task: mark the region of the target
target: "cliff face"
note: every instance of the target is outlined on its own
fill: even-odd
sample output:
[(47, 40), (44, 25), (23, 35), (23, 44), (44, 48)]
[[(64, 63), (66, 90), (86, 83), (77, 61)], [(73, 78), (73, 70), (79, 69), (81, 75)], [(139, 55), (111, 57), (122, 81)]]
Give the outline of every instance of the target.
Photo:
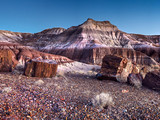
[(132, 50), (134, 49), (122, 48), (98, 48), (96, 49), (97, 48), (93, 49), (93, 58), (95, 61), (95, 63), (100, 63), (101, 65), (101, 59), (103, 59), (104, 53), (107, 55), (117, 55), (122, 57), (127, 58), (136, 63), (146, 65), (157, 64), (155, 60), (152, 58), (138, 51)]
[(147, 65), (154, 64), (154, 65), (158, 63), (152, 58), (143, 53), (140, 52), (132, 49), (124, 48), (107, 47), (96, 48), (76, 49), (67, 49), (69, 50), (61, 49), (55, 49), (52, 51), (50, 51), (54, 54), (59, 54), (63, 56), (66, 56), (71, 59), (82, 62), (92, 64), (96, 64), (100, 65), (102, 64), (102, 60), (105, 55), (116, 55), (124, 57), (129, 59), (139, 64)]

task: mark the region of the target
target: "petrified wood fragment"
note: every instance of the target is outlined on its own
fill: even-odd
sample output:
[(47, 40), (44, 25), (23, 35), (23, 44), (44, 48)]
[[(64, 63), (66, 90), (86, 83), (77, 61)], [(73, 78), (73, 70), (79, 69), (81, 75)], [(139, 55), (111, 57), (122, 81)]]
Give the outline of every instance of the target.
[(16, 61), (14, 53), (10, 50), (9, 50), (3, 49), (5, 50), (0, 50), (0, 72), (11, 72), (13, 70), (17, 63), (17, 59)]
[(154, 71), (147, 73), (143, 81), (143, 85), (149, 88), (160, 91), (160, 72), (158, 71)]
[(56, 75), (58, 65), (55, 61), (51, 60), (38, 60), (34, 59), (32, 60), (26, 64), (25, 74), (26, 76), (35, 77), (50, 77), (50, 78)]

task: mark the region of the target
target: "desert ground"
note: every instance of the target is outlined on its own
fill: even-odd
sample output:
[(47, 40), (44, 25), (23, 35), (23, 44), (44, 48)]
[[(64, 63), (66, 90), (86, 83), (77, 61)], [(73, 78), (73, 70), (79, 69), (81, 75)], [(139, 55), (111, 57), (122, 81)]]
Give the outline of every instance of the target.
[[(96, 120), (124, 120), (160, 120), (160, 93), (149, 89), (144, 87), (138, 89), (125, 83), (125, 84), (110, 80), (102, 80), (104, 81), (97, 80), (95, 76), (100, 68), (99, 66), (95, 66), (76, 63), (78, 64), (73, 64), (63, 65), (59, 66), (56, 77), (50, 78), (44, 78), (28, 77), (17, 71), (9, 73), (0, 73), (0, 120), (35, 120), (39, 119), (44, 120), (60, 120), (64, 119), (66, 120), (70, 119), (77, 120)], [(92, 98), (101, 93), (109, 93), (110, 96), (112, 96), (114, 104), (110, 105), (106, 108), (102, 109), (92, 104)]]

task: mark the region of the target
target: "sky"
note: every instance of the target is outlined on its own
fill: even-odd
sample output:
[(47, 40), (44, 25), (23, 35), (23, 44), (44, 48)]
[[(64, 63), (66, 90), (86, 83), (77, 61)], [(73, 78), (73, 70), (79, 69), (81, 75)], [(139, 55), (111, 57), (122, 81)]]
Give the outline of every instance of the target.
[(23, 32), (36, 33), (48, 28), (58, 27), (67, 28), (81, 24), (87, 20), (87, 18), (91, 18), (98, 21), (104, 21), (108, 20), (115, 25), (121, 30), (128, 33), (135, 33), (149, 35), (160, 35), (160, 0), (0, 0), (0, 30), (7, 30), (17, 32)]

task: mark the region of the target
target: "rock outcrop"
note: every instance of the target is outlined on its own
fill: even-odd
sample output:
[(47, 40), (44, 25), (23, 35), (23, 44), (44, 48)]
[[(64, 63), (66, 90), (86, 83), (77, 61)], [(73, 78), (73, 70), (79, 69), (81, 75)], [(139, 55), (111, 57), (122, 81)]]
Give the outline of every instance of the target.
[(58, 64), (57, 65), (56, 61), (50, 60), (38, 60), (35, 59), (31, 60), (31, 61), (27, 63), (25, 71), (24, 75), (25, 74), (26, 76), (35, 77), (43, 77), (41, 78), (45, 77), (49, 77), (50, 78), (56, 75)]
[(19, 44), (3, 43), (5, 42), (1, 43), (0, 44), (0, 49), (1, 67), (2, 68), (4, 68), (0, 70), (3, 71), (12, 71), (12, 68), (16, 67), (20, 67), (24, 68), (25, 64), (30, 60), (33, 59), (37, 59), (37, 58), (41, 60), (55, 60), (58, 64), (71, 62), (73, 61), (67, 58), (62, 56), (56, 55), (40, 52), (29, 47), (23, 46)]
[(147, 73), (143, 81), (143, 85), (147, 87), (155, 90), (160, 91), (160, 71), (154, 71)]

